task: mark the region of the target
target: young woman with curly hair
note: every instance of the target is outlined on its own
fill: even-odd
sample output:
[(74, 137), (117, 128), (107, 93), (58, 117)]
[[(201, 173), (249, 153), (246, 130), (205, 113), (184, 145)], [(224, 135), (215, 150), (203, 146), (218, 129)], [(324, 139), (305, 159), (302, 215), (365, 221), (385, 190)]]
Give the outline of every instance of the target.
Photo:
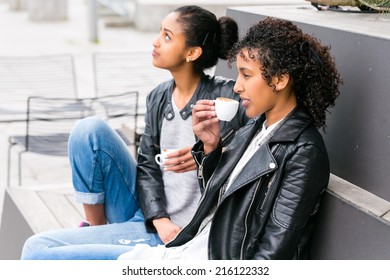
[(137, 246), (131, 251), (122, 255), (119, 259), (142, 259), (146, 258), (177, 259), (304, 259), (309, 257), (309, 246), (322, 195), (327, 188), (330, 172), (327, 151), (318, 128), (325, 128), (326, 110), (333, 106), (339, 94), (339, 86), (342, 82), (328, 48), (313, 37), (304, 33), (292, 22), (280, 19), (268, 18), (251, 27), (245, 36), (235, 46), (229, 57), (230, 62), (237, 61), (238, 76), (234, 89), (239, 96), (247, 114), (252, 120), (238, 131), (231, 143), (223, 150), (219, 133), (220, 127), (215, 111), (214, 102), (210, 100), (198, 101), (193, 110), (193, 130), (200, 140), (193, 146), (193, 156), (200, 167), (198, 177), (203, 183), (204, 192), (194, 217), (179, 233), (176, 238), (164, 246), (153, 247)]

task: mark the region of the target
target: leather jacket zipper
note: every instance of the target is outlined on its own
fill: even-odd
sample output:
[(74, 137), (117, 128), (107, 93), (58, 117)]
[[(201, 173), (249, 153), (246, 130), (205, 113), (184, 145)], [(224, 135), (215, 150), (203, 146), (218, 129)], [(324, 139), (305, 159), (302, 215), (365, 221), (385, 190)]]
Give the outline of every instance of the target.
[(260, 210), (262, 210), (265, 204), (267, 196), (269, 192), (271, 186), (275, 178), (275, 174), (274, 174), (268, 184), (266, 190), (264, 194), (262, 203), (260, 207)]
[[(262, 180), (260, 179), (256, 186), (256, 189), (252, 200), (247, 211), (245, 219), (245, 234), (244, 234), (241, 246), (240, 259), (244, 259), (244, 247), (247, 236), (248, 230), (248, 217), (255, 200), (260, 184), (261, 186)], [(271, 178), (267, 185), (266, 191), (265, 192), (263, 196), (263, 200), (261, 205), (260, 210), (262, 210), (265, 204), (266, 199), (267, 201), (267, 196), (276, 176), (276, 173), (274, 173)], [(272, 147), (271, 152), (273, 155), (279, 145), (276, 145)]]
[(207, 156), (204, 156), (202, 159), (201, 163), (200, 164), (196, 158), (195, 156), (194, 158), (198, 165), (198, 179), (201, 180), (202, 180), (202, 185), (203, 189), (206, 189), (206, 186), (203, 174), (203, 165), (205, 160)]
[(258, 190), (262, 180), (259, 180), (259, 181), (256, 186), (256, 189), (250, 204), (247, 212), (245, 216), (245, 233), (242, 241), (241, 248), (240, 259), (242, 260), (244, 256), (244, 246), (248, 231), (248, 219), (249, 213), (251, 209), (255, 199), (257, 195)]
[(223, 144), (226, 140), (227, 139), (229, 138), (231, 134), (235, 133), (235, 132), (232, 128), (225, 136), (224, 134), (222, 138), (221, 136), (222, 139), (221, 140)]

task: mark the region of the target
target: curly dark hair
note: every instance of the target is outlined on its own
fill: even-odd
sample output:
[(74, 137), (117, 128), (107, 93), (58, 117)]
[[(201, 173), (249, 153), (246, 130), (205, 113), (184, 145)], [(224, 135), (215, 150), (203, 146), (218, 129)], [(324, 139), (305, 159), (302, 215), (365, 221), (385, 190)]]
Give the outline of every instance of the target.
[(189, 47), (195, 47), (197, 46), (202, 48), (202, 54), (194, 63), (195, 70), (199, 72), (203, 71), (216, 65), (218, 61), (218, 57), (225, 60), (230, 49), (238, 40), (238, 26), (235, 20), (229, 17), (223, 16), (217, 20), (216, 16), (211, 12), (196, 5), (189, 5), (180, 7), (173, 11), (179, 14), (178, 22), (181, 23), (186, 37), (186, 45)]
[(231, 50), (228, 55), (229, 64), (235, 61), (237, 55), (244, 56), (242, 49), (247, 49), (251, 59), (260, 61), (263, 78), (268, 81), (269, 86), (275, 89), (275, 85), (271, 84), (272, 77), (285, 74), (289, 74), (293, 82), (293, 90), (299, 104), (303, 105), (307, 109), (311, 115), (317, 128), (326, 127), (326, 113), (329, 108), (334, 106), (336, 98), (340, 95), (339, 86), (343, 83), (340, 74), (336, 68), (334, 60), (331, 56), (329, 46), (323, 46), (318, 39), (305, 33), (290, 21), (268, 17), (251, 27), (246, 34)]

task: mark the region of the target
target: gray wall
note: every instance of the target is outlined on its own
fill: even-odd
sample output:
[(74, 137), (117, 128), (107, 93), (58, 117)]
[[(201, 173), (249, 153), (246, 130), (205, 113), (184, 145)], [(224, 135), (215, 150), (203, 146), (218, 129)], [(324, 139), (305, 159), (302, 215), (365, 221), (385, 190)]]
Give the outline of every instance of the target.
[[(324, 137), (329, 153), (331, 164), (331, 172), (338, 176), (355, 184), (362, 188), (390, 201), (390, 129), (390, 66), (390, 21), (380, 21), (380, 15), (375, 14), (366, 20), (366, 16), (359, 24), (356, 14), (327, 12), (281, 7), (277, 10), (261, 7), (257, 10), (250, 9), (250, 12), (232, 8), (227, 10), (227, 15), (231, 16), (239, 22), (241, 36), (254, 23), (268, 16), (285, 17), (293, 21), (307, 33), (313, 34), (325, 44), (332, 47), (331, 51), (336, 60), (337, 66), (344, 80), (341, 97), (336, 101), (336, 107), (331, 109), (328, 119), (326, 133)], [(226, 63), (222, 61), (217, 65), (216, 74), (236, 78), (236, 68), (229, 69)], [(329, 27), (324, 24), (326, 15), (333, 26)], [(363, 29), (366, 34), (350, 31)], [(369, 35), (371, 24), (374, 36)], [(350, 23), (347, 18), (351, 17)]]

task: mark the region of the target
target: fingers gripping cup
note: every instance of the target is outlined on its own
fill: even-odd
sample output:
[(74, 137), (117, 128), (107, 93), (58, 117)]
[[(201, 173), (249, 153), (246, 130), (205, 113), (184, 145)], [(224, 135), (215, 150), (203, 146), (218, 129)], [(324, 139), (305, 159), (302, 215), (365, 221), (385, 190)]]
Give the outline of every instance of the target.
[(223, 97), (219, 97), (215, 100), (215, 108), (216, 114), (218, 119), (222, 121), (228, 121), (232, 120), (235, 115), (237, 111), (239, 106), (239, 102), (233, 99)]
[(163, 166), (166, 159), (167, 155), (177, 150), (175, 149), (163, 149), (159, 155), (158, 153), (155, 157), (155, 159), (156, 163), (160, 165), (161, 166)]

